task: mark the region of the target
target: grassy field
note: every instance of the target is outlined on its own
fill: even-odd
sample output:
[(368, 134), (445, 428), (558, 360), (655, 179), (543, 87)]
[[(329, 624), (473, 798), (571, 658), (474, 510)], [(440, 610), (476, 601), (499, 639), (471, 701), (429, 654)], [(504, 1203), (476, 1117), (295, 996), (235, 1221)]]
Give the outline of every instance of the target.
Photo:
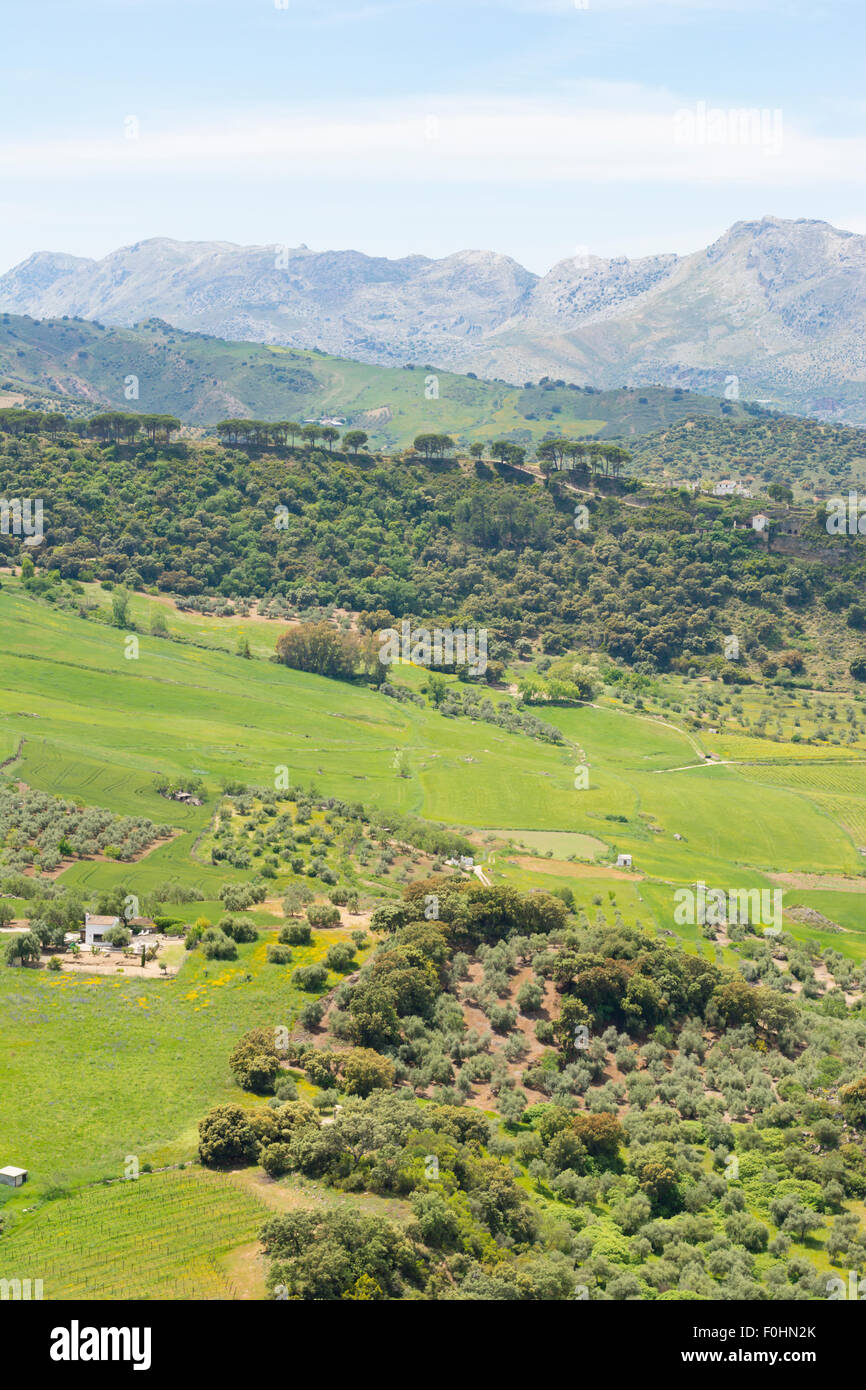
[[(597, 706), (543, 711), (568, 739), (559, 747), (464, 718), (447, 719), (428, 706), (398, 703), (370, 689), (301, 674), (262, 659), (242, 660), (221, 646), (218, 620), (172, 615), (187, 644), (141, 635), (138, 660), (124, 658), (124, 632), (38, 604), (5, 578), (0, 607), (5, 676), (0, 697), (0, 752), (22, 755), (6, 772), (36, 788), (173, 825), (182, 833), (135, 864), (83, 859), (65, 871), (62, 881), (90, 893), (119, 884), (143, 894), (169, 878), (191, 885), (205, 898), (175, 910), (184, 920), (219, 915), (218, 889), (228, 879), (244, 880), (252, 872), (213, 866), (190, 853), (213, 819), (223, 778), (269, 787), (279, 766), (288, 766), (292, 783), (385, 811), (408, 812), (468, 830), (495, 856), (488, 872), (521, 888), (569, 888), (590, 920), (638, 922), (650, 930), (673, 930), (674, 891), (698, 879), (727, 888), (771, 887), (785, 879), (785, 906), (811, 906), (847, 930), (832, 933), (786, 917), (791, 934), (862, 960), (866, 955), (866, 895), (853, 890), (863, 876), (863, 747), (817, 748), (739, 734), (713, 736), (675, 712), (639, 710), (605, 695)], [(322, 957), (334, 933), (317, 933), (313, 947), (295, 949), (291, 968), (266, 964), (267, 935), (240, 949), (236, 962), (209, 962), (193, 951), (175, 979), (99, 978), (17, 969), (0, 969), (2, 1160), (28, 1167), (31, 1181), (21, 1193), (3, 1194), (11, 1213), (51, 1190), (122, 1177), (129, 1154), (154, 1167), (188, 1161), (196, 1152), (198, 1119), (212, 1105), (229, 1100), (258, 1104), (237, 1089), (227, 1062), (235, 1038), (253, 1026), (290, 1025), (305, 996), (292, 982), (293, 968)], [(180, 1290), (171, 1296), (220, 1296), (224, 1277), (196, 1242), (195, 1213), (213, 1197), (189, 1186), (189, 1243), (172, 1246), (169, 1223), (154, 1227), (153, 1264), (130, 1274), (131, 1297), (157, 1296), (157, 1288)], [(87, 1189), (71, 1205), (49, 1203), (40, 1211), (69, 1214), (70, 1259), (58, 1248), (51, 1274), (60, 1289), (75, 1291), (76, 1269), (87, 1275)], [(116, 1221), (117, 1247), (143, 1222), (134, 1205), (156, 1188), (144, 1180), (107, 1189), (100, 1221)], [(164, 800), (151, 786), (156, 772), (203, 777), (208, 797), (199, 809)], [(226, 1246), (251, 1238), (253, 1211), (234, 1207), (225, 1210)], [(687, 950), (728, 960), (729, 952), (702, 938), (699, 927), (677, 927)], [(589, 789), (575, 790), (574, 766), (586, 761)], [(14, 1239), (42, 1258), (19, 1221)], [(634, 855), (633, 872), (614, 867), (620, 851)], [(265, 907), (252, 914), (265, 929), (278, 923)], [(682, 705), (690, 687), (682, 681), (669, 687)], [(709, 746), (732, 761), (706, 764)], [(254, 621), (238, 619), (236, 629), (254, 631)]]
[[(292, 968), (266, 963), (266, 944), (276, 937), (262, 934), (258, 942), (239, 946), (236, 961), (210, 961), (193, 951), (175, 979), (130, 979), (118, 971), (113, 978), (4, 968), (0, 973), (0, 1016), (4, 1046), (0, 1126), (5, 1152), (16, 1153), (16, 1162), (30, 1170), (30, 1192), (121, 1176), (128, 1153), (155, 1166), (192, 1159), (197, 1149), (197, 1121), (211, 1105), (231, 1100), (257, 1104), (237, 1089), (227, 1059), (238, 1037), (253, 1026), (291, 1026), (301, 1004), (310, 997), (291, 983), (294, 968), (322, 958), (329, 944), (344, 934), (334, 930), (316, 935), (312, 947), (294, 947)], [(45, 1065), (45, 1038), (58, 1065)], [(26, 1109), (14, 1099), (28, 1096)], [(193, 904), (197, 916), (205, 904)]]
[[(566, 736), (567, 745), (551, 745), (464, 718), (448, 720), (426, 705), (399, 704), (369, 689), (305, 675), (260, 659), (247, 661), (215, 648), (187, 645), (141, 634), (138, 660), (125, 660), (123, 632), (36, 604), (9, 582), (0, 593), (0, 636), (4, 649), (4, 688), (0, 695), (0, 738), (10, 751), (25, 739), (16, 774), (33, 786), (173, 824), (183, 833), (136, 865), (78, 864), (68, 874), (90, 887), (124, 880), (133, 892), (180, 873), (208, 896), (222, 881), (221, 874), (189, 858), (190, 847), (213, 813), (213, 795), (224, 778), (272, 786), (277, 768), (288, 767), (290, 782), (393, 811), (409, 811), (444, 823), (490, 831), (524, 831), (589, 836), (615, 852), (631, 852), (639, 872), (672, 881), (727, 878), (778, 871), (859, 876), (866, 866), (859, 852), (864, 806), (861, 747), (822, 749), (739, 735), (730, 749), (702, 729), (690, 731), (677, 714), (654, 716), (620, 705), (544, 711)], [(166, 801), (151, 789), (157, 772), (203, 776), (212, 800), (198, 809)], [(589, 787), (576, 791), (573, 772), (581, 749), (589, 769)], [(178, 614), (172, 620), (186, 635), (200, 634), (201, 619)], [(558, 857), (600, 855), (595, 845), (557, 850)], [(723, 761), (707, 765), (704, 752), (712, 746)], [(270, 642), (280, 629), (267, 623)]]

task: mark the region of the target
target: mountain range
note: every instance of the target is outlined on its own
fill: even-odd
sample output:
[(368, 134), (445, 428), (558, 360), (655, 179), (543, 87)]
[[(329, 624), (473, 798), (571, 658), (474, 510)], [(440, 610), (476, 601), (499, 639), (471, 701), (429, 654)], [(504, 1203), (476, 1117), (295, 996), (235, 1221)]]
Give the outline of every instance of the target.
[(633, 260), (580, 255), (560, 262), (540, 277), (503, 254), (466, 250), (438, 259), (415, 255), (393, 260), (346, 251), (148, 239), (95, 260), (39, 251), (0, 277), (0, 310), (37, 317), (78, 317), (126, 327), (156, 317), (184, 330), (237, 340), (322, 351), (382, 366), (430, 364), (519, 384), (545, 377), (601, 388), (655, 383), (764, 402), (771, 408), (866, 425), (866, 236), (837, 229), (824, 221), (769, 218), (735, 224), (710, 246), (688, 255), (662, 254)]

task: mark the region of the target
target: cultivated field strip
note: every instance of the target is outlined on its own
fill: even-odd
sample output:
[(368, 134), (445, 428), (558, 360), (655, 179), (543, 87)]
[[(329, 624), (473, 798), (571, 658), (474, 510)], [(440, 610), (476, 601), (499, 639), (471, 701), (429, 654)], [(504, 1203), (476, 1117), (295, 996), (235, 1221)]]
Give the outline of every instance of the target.
[(789, 787), (794, 790), (804, 792), (846, 793), (866, 799), (866, 761), (850, 761), (843, 763), (837, 760), (833, 762), (813, 763), (741, 764), (738, 769), (742, 775), (757, 781), (777, 786)]
[(192, 1168), (147, 1175), (131, 1181), (89, 1188), (69, 1197), (47, 1203), (0, 1239), (0, 1278), (42, 1279), (44, 1299), (88, 1298), (103, 1299), (218, 1299), (238, 1296), (216, 1257), (254, 1239), (267, 1213), (253, 1196), (239, 1189), (228, 1177)]

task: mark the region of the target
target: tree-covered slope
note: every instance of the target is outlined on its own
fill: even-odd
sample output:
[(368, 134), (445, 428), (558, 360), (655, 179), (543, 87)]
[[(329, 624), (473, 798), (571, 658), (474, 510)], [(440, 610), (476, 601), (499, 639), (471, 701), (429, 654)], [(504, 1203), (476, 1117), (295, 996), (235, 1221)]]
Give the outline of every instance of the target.
[(747, 525), (752, 503), (659, 492), (621, 498), (575, 493), (561, 479), (508, 481), (486, 464), (425, 463), (415, 456), (353, 459), (316, 450), (244, 452), (197, 444), (108, 446), (62, 434), (56, 442), (32, 435), (5, 438), (0, 466), (4, 496), (43, 497), (45, 538), (39, 547), (24, 547), (16, 535), (0, 537), (0, 547), (10, 561), (24, 554), (69, 578), (108, 580), (194, 599), (210, 596), (255, 598), (283, 613), (337, 609), (362, 616), (361, 626), (380, 627), (406, 616), (491, 628), (491, 657), (507, 662), (541, 649), (551, 656), (585, 647), (649, 669), (734, 669), (724, 656), (725, 637), (737, 635), (741, 656), (737, 670), (755, 673), (768, 662), (816, 677), (830, 661), (845, 668), (862, 653), (864, 556), (861, 538), (838, 537), (839, 565), (777, 552)]

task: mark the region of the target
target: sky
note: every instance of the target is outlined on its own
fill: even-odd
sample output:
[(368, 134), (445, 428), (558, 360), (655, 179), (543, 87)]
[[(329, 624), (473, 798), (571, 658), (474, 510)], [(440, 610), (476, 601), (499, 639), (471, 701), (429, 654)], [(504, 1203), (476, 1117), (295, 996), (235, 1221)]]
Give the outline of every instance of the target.
[(866, 4), (858, 0), (351, 0), (38, 0), (4, 0), (4, 80), (0, 94), (0, 272), (42, 249), (93, 257), (152, 236), (359, 251), (392, 257), (480, 248), (508, 254), (538, 274), (569, 256), (687, 253), (715, 240), (731, 223), (770, 215), (821, 219), (865, 233), (866, 105), (863, 74)]

